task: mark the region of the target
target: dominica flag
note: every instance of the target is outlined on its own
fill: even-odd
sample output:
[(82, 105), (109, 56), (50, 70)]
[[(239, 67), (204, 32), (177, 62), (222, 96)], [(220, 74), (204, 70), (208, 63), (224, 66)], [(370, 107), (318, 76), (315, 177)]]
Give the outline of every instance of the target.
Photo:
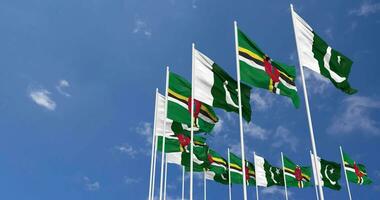
[[(194, 78), (194, 98), (202, 102), (211, 106), (220, 108), (225, 110), (229, 112), (239, 112), (238, 101), (237, 81), (235, 80), (219, 66), (213, 61), (205, 55), (198, 50), (194, 49), (194, 70), (193, 74)], [(251, 119), (250, 92), (251, 88), (245, 84), (241, 84), (242, 104), (242, 114), (245, 120), (249, 122)]]
[(266, 54), (251, 40), (240, 30), (238, 28), (238, 50), (240, 66), (240, 72), (241, 80), (246, 83), (252, 86), (265, 89), (277, 94), (289, 97), (292, 101), (295, 107), (298, 108), (300, 103), (295, 83), (296, 75), (296, 71), (294, 67), (283, 64), (277, 61), (273, 60)]
[(360, 164), (355, 161), (351, 159), (349, 155), (343, 152), (343, 156), (345, 169), (345, 173), (347, 174), (347, 177), (350, 182), (355, 183), (361, 185), (367, 185), (372, 183), (372, 181), (368, 178), (366, 168), (364, 165)]
[[(231, 183), (239, 184), (243, 184), (243, 177), (242, 162), (241, 158), (230, 152), (230, 169)], [(253, 164), (247, 161), (245, 161), (245, 174), (246, 180), (245, 180), (248, 186), (255, 186), (256, 183), (255, 178), (256, 180), (255, 173), (255, 169)]]
[(306, 67), (319, 74), (329, 79), (335, 86), (337, 88), (348, 94), (353, 94), (357, 92), (357, 90), (352, 88), (351, 87), (348, 81), (349, 76), (353, 62), (347, 57), (338, 51), (334, 49), (321, 38), (312, 28), (308, 23), (301, 18), (297, 13), (292, 10), (294, 28), (299, 56), (301, 66)]
[(256, 182), (258, 186), (267, 187), (274, 186), (272, 185), (284, 186), (284, 181), (283, 170), (280, 168), (272, 166), (269, 162), (262, 157), (260, 156), (254, 155), (254, 159), (256, 178)]
[(285, 178), (287, 186), (292, 187), (304, 188), (305, 187), (311, 186), (310, 180), (311, 178), (311, 167), (302, 167), (293, 163), (290, 159), (285, 156), (283, 156), (284, 164), (283, 162), (285, 174)]
[[(165, 151), (166, 153), (177, 152), (184, 152), (190, 143), (191, 141), (190, 131), (184, 129), (182, 124), (178, 122), (175, 122), (169, 119), (167, 119), (166, 123), (167, 123), (166, 127), (165, 144)], [(202, 137), (203, 136), (194, 135), (194, 144), (198, 146), (206, 146), (206, 138)], [(156, 132), (157, 137), (158, 151), (162, 151), (163, 134), (159, 132), (157, 134)]]
[[(186, 124), (191, 127), (191, 98), (191, 85), (188, 81), (176, 74), (170, 72), (169, 77), (168, 100), (168, 109), (167, 116), (168, 118), (181, 123)], [(205, 132), (210, 132), (218, 121), (217, 117), (211, 106), (194, 99), (194, 128), (200, 131)]]
[(213, 150), (212, 149), (208, 149), (208, 163), (209, 161), (206, 171), (206, 178), (210, 180), (213, 180), (219, 183), (226, 184), (228, 184), (228, 165), (226, 159), (225, 159), (219, 154)]
[[(327, 187), (334, 190), (340, 190), (341, 186), (339, 185), (339, 181), (341, 177), (341, 166), (340, 164), (335, 162), (322, 159), (319, 157), (317, 157), (317, 162), (318, 163), (314, 164), (314, 158), (312, 153), (311, 156), (312, 163), (316, 168), (316, 173), (319, 173), (320, 180), (319, 182), (322, 186)], [(314, 174), (315, 185), (318, 185), (317, 177)]]

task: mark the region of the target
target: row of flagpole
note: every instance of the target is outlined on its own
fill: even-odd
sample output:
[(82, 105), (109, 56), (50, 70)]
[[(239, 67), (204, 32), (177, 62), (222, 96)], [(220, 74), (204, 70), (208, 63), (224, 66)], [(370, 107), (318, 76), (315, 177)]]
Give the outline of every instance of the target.
[[(243, 180), (246, 180), (245, 166), (246, 164), (244, 145), (244, 136), (242, 110), (241, 94), (240, 77), (240, 68), (238, 42), (237, 23), (238, 22), (234, 21), (235, 49), (236, 63), (238, 90), (239, 122), (241, 152), (242, 168), (242, 172)], [(312, 158), (316, 164), (317, 162), (317, 151), (315, 139), (311, 114), (309, 104), (307, 89), (303, 70), (303, 66), (300, 59), (299, 47), (296, 39), (295, 38), (299, 62), (299, 66), (301, 75), (301, 79), (303, 87), (304, 97), (309, 130), (312, 149)], [(191, 126), (190, 161), (189, 192), (190, 200), (193, 200), (193, 140), (194, 132), (193, 128), (194, 124), (194, 101), (193, 97), (195, 88), (192, 87), (191, 92), (191, 101), (190, 99), (191, 106), (190, 110), (191, 120)], [(154, 199), (154, 189), (157, 152), (156, 135), (154, 132), (152, 141), (152, 148), (151, 167), (149, 189), (149, 199)], [(160, 187), (159, 200), (166, 200), (167, 163), (164, 151), (161, 156)], [(316, 183), (316, 193), (317, 199), (324, 200), (323, 188), (320, 182), (321, 178), (316, 166), (313, 165), (313, 172), (316, 171), (315, 175)], [(169, 81), (169, 67), (166, 67), (166, 74), (165, 99), (165, 119), (167, 115), (168, 87)], [(195, 45), (193, 42), (192, 47), (192, 86), (194, 81), (194, 55)], [(183, 166), (182, 171), (182, 199), (184, 199), (184, 193), (185, 191), (184, 186), (185, 170)], [(165, 148), (166, 123), (164, 121), (163, 130), (163, 136), (162, 149), (164, 150)], [(247, 200), (247, 192), (246, 181), (243, 181), (243, 199)], [(231, 188), (230, 171), (229, 173), (229, 199), (231, 200), (232, 194)], [(347, 188), (350, 200), (352, 200), (350, 190), (346, 173), (345, 172)], [(204, 173), (204, 199), (206, 199), (206, 173)], [(290, 5), (292, 15), (293, 27), (295, 29), (293, 4)], [(284, 173), (285, 192), (286, 200), (288, 199), (287, 187)], [(157, 110), (155, 108), (154, 125), (154, 131), (155, 130)], [(256, 186), (256, 198), (259, 199), (257, 184)], [(229, 161), (230, 157), (228, 148), (228, 168), (230, 169)], [(156, 88), (156, 104), (157, 102), (157, 95), (158, 91)], [(294, 37), (297, 38), (297, 34), (294, 30)], [(283, 162), (283, 154), (281, 153), (282, 164)], [(340, 149), (342, 158), (343, 159), (342, 149)]]

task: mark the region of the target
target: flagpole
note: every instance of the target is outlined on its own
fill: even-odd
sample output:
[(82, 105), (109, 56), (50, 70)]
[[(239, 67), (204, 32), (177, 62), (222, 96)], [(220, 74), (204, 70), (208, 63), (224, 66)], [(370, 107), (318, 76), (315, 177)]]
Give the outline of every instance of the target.
[(228, 149), (228, 173), (229, 189), (229, 200), (232, 200), (232, 195), (231, 180), (230, 165), (230, 151), (228, 147), (227, 151)]
[[(157, 155), (158, 147), (157, 142), (157, 138), (156, 127), (155, 127), (156, 125), (154, 124), (155, 137), (154, 138), (155, 148), (154, 146), (155, 150), (154, 154), (153, 171), (152, 184), (152, 188), (151, 199), (152, 200), (154, 199), (155, 189), (155, 183), (156, 171)], [(158, 109), (157, 112), (158, 114)]]
[(184, 200), (184, 193), (185, 191), (184, 186), (185, 182), (184, 184), (185, 180), (185, 168), (186, 167), (182, 166), (182, 200)]
[(240, 136), (241, 152), (242, 162), (243, 182), (243, 194), (244, 200), (247, 200), (247, 196), (246, 179), (245, 160), (244, 141), (243, 127), (242, 108), (241, 95), (240, 76), (240, 65), (238, 55), (238, 40), (237, 23), (238, 22), (234, 21), (235, 42), (235, 53), (236, 57), (237, 77), (238, 92), (239, 110), (239, 116)]
[(166, 200), (166, 196), (167, 182), (167, 170), (168, 166), (167, 159), (167, 155), (165, 152), (165, 165), (164, 180), (164, 190), (163, 199)]
[[(313, 159), (311, 150), (309, 151), (312, 164), (313, 170), (313, 175), (314, 179), (316, 179), (316, 173), (319, 173), (317, 169), (316, 163), (313, 162)], [(315, 180), (315, 189), (316, 195), (316, 199), (319, 200), (318, 190), (317, 185), (317, 180)]]
[[(314, 135), (312, 122), (310, 110), (309, 106), (308, 95), (305, 81), (303, 69), (302, 65), (300, 61), (300, 57), (299, 46), (297, 40), (295, 28), (294, 17), (293, 12), (294, 14), (293, 6), (294, 5), (290, 4), (292, 15), (293, 26), (294, 30), (295, 38), (297, 49), (298, 56), (299, 62), (299, 66), (301, 73), (301, 77), (303, 85), (304, 96), (307, 114), (309, 128), (311, 141), (313, 153), (313, 157), (315, 164), (317, 161), (317, 153)], [(318, 172), (317, 174), (317, 178), (319, 191), (319, 195), (321, 200), (324, 200), (324, 197), (322, 187), (320, 183), (319, 184), (320, 178), (320, 176)]]
[(168, 94), (169, 76), (169, 66), (167, 66), (166, 71), (166, 77), (165, 96), (165, 115), (163, 129), (163, 137), (162, 148), (161, 161), (161, 165), (160, 184), (160, 189), (159, 200), (162, 200), (163, 190), (164, 169), (165, 157), (165, 147), (166, 129), (166, 124), (167, 112), (168, 98)]
[(352, 200), (351, 192), (350, 189), (347, 175), (345, 166), (343, 154), (342, 148), (340, 145), (340, 151), (343, 167), (345, 176), (347, 189), (349, 197), (349, 200)]
[(207, 182), (206, 177), (206, 172), (204, 168), (204, 178), (203, 183), (204, 181), (203, 185), (204, 183), (204, 200), (207, 200), (207, 184), (206, 186)]
[(155, 145), (156, 127), (157, 110), (158, 92), (158, 88), (156, 88), (155, 97), (155, 104), (154, 119), (152, 135), (152, 139), (151, 162), (150, 171), (149, 188), (149, 195), (148, 199), (152, 200), (152, 188), (154, 187), (153, 178), (154, 174), (153, 173), (153, 167), (155, 160), (154, 161), (155, 153)]
[[(255, 184), (256, 182), (255, 186), (256, 184), (255, 188), (256, 186), (256, 200), (259, 200), (258, 186), (257, 183), (257, 176), (256, 179)], [(253, 152), (254, 154), (254, 163), (256, 163), (256, 156), (255, 152)]]
[(194, 71), (194, 55), (195, 45), (196, 44), (192, 43), (192, 71), (191, 86), (192, 84), (191, 91), (191, 113), (190, 111), (191, 117), (191, 134), (190, 153), (190, 194), (190, 200), (193, 200), (193, 147), (194, 125), (194, 84), (194, 76), (195, 78)]
[(285, 171), (284, 162), (283, 153), (281, 152), (282, 167), (283, 173), (284, 184), (285, 194), (285, 199), (288, 200), (287, 185)]

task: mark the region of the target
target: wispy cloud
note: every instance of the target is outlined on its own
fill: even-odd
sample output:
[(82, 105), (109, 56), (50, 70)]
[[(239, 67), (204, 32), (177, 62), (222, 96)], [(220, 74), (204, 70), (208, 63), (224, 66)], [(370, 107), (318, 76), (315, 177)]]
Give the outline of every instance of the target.
[(138, 151), (132, 146), (128, 144), (122, 144), (124, 145), (115, 146), (114, 148), (121, 153), (125, 154), (132, 158), (135, 158), (136, 154), (138, 154)]
[(376, 2), (377, 3), (373, 3), (370, 1), (363, 1), (359, 7), (360, 8), (353, 9), (349, 11), (349, 14), (351, 14), (359, 16), (367, 16), (371, 14), (374, 14), (380, 11), (380, 3)]
[(363, 96), (351, 96), (346, 98), (343, 102), (343, 106), (342, 107), (333, 118), (332, 122), (328, 129), (329, 133), (338, 135), (339, 134), (345, 134), (350, 133), (356, 130), (360, 130), (363, 133), (368, 133), (374, 135), (379, 135), (380, 133), (379, 123), (371, 117), (372, 111), (380, 109), (380, 100), (375, 100), (371, 98)]
[[(275, 187), (266, 187), (268, 188), (263, 188), (261, 191), (262, 194), (265, 195), (271, 195), (269, 196), (277, 195), (277, 196), (279, 195), (284, 196), (285, 194), (285, 192), (283, 188)], [(292, 191), (291, 193), (288, 189), (288, 196), (292, 196)]]
[(333, 39), (333, 32), (331, 27), (324, 30), (325, 36), (326, 34), (329, 39)]
[(272, 106), (274, 101), (274, 95), (266, 91), (265, 92), (253, 91), (255, 92), (251, 93), (250, 97), (253, 109), (255, 110), (262, 111), (266, 110)]
[[(305, 78), (306, 80), (307, 78), (307, 87), (308, 91), (310, 91), (314, 94), (324, 94), (328, 88), (331, 84), (329, 80), (321, 75), (310, 70), (305, 68), (304, 72)], [(302, 86), (301, 79), (297, 79), (299, 80), (298, 84), (301, 88)]]
[(197, 4), (197, 0), (192, 0), (192, 8), (195, 9), (198, 7)]
[(247, 135), (253, 138), (262, 140), (266, 140), (268, 137), (270, 133), (269, 131), (255, 124), (250, 122), (251, 123), (244, 123), (244, 130)]
[(65, 89), (70, 87), (70, 85), (68, 81), (66, 80), (60, 80), (57, 86), (56, 87), (57, 91), (62, 95), (68, 97), (72, 96), (71, 95), (63, 90), (65, 90)]
[(150, 29), (145, 21), (141, 19), (136, 19), (134, 23), (135, 23), (134, 27), (132, 32), (135, 34), (142, 34), (147, 37), (148, 37), (148, 38), (152, 36), (152, 33)]
[(136, 184), (141, 182), (141, 178), (135, 178), (129, 177), (125, 177), (124, 180), (125, 183), (128, 184)]
[(152, 137), (153, 131), (152, 124), (148, 122), (142, 122), (136, 127), (135, 132), (146, 138), (146, 139), (149, 145), (150, 144), (152, 143)]
[(273, 136), (274, 139), (273, 140), (272, 146), (276, 148), (280, 148), (281, 147), (286, 146), (290, 147), (292, 151), (296, 151), (299, 141), (298, 138), (291, 134), (290, 130), (282, 126), (279, 126), (275, 131), (275, 132)]
[(218, 124), (217, 122), (213, 129), (213, 133), (218, 134), (223, 130), (223, 126), (224, 120), (221, 118), (219, 118)]
[(100, 189), (100, 183), (97, 181), (92, 181), (89, 177), (85, 176), (84, 178), (83, 176), (83, 180), (85, 185), (85, 189), (89, 191), (96, 191)]
[(36, 104), (45, 108), (48, 110), (53, 111), (56, 109), (56, 103), (51, 99), (50, 94), (51, 94), (48, 90), (41, 88), (39, 89), (30, 89), (29, 92), (29, 96)]

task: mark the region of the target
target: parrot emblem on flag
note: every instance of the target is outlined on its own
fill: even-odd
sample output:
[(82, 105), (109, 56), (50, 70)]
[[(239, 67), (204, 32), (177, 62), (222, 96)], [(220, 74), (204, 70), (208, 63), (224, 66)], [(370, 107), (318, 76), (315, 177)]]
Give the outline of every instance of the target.
[[(194, 123), (193, 127), (197, 128), (199, 127), (198, 124), (198, 117), (201, 109), (202, 103), (199, 101), (195, 99), (193, 99), (194, 107), (195, 108), (194, 111), (193, 115), (194, 119)], [(188, 100), (188, 109), (189, 113), (191, 113), (193, 105), (192, 107), (191, 102), (191, 97), (189, 97)]]
[(264, 57), (264, 62), (265, 72), (270, 76), (271, 80), (275, 83), (279, 82), (280, 73), (278, 69), (271, 64), (271, 59), (266, 54)]

